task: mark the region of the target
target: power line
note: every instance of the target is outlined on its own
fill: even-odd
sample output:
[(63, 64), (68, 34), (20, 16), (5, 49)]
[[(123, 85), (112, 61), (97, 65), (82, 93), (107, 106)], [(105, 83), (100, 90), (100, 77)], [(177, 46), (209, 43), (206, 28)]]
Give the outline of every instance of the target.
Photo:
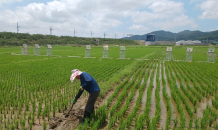
[(74, 30), (74, 38), (75, 36), (75, 28)]

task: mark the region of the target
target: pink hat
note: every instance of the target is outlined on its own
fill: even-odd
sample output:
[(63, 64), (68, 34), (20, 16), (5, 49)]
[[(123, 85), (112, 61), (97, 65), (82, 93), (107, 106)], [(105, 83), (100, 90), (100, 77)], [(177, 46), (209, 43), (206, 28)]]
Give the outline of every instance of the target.
[(82, 72), (80, 70), (76, 69), (72, 70), (71, 69), (72, 74), (70, 78), (71, 82), (73, 82), (76, 76), (81, 74)]

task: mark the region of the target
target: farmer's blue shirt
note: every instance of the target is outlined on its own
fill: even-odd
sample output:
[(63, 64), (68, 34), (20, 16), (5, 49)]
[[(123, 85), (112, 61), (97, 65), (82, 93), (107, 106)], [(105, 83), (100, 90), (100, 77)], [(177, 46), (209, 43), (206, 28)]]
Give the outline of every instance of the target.
[[(87, 91), (87, 92), (91, 93), (95, 91), (100, 91), (100, 89), (95, 79), (89, 74), (85, 72), (82, 72), (80, 75), (81, 87)], [(79, 98), (82, 94), (84, 90), (83, 91), (79, 91), (78, 97), (75, 98)]]
[(86, 90), (86, 91), (90, 93), (96, 91), (100, 91), (100, 89), (95, 79), (89, 74), (85, 72), (82, 72), (80, 75), (80, 79), (82, 88)]

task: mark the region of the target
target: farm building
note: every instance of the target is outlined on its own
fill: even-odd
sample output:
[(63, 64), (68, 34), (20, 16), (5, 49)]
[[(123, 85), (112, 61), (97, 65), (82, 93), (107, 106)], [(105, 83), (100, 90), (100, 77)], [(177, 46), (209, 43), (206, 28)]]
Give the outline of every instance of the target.
[(181, 41), (176, 42), (176, 45), (185, 45), (186, 43), (187, 42), (183, 40), (179, 40)]
[(149, 34), (148, 36), (147, 34), (146, 45), (155, 45), (155, 39), (156, 35), (154, 34)]
[(198, 40), (196, 40), (192, 42), (194, 43), (192, 44), (197, 45), (202, 45), (202, 42)]
[(197, 40), (194, 41), (190, 40), (184, 41), (186, 40), (179, 40), (181, 41), (177, 41), (176, 44), (177, 45), (202, 45), (201, 41)]

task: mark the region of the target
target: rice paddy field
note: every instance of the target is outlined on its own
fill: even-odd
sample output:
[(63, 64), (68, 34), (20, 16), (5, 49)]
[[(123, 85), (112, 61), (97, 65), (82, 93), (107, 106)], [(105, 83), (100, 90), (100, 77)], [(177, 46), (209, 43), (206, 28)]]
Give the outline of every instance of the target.
[[(215, 47), (215, 62), (208, 62), (208, 46), (193, 46), (192, 61), (187, 62), (186, 57), (186, 52), (187, 46), (173, 46), (171, 60), (166, 61), (166, 46), (126, 46), (126, 52), (125, 59), (120, 59), (120, 46), (109, 46), (109, 58), (102, 58), (103, 46), (93, 46), (91, 52), (92, 58), (85, 58), (85, 46), (78, 47), (70, 46), (59, 46), (57, 45), (53, 47), (53, 56), (46, 56), (46, 46), (41, 46), (41, 55), (34, 55), (34, 46), (28, 47), (28, 55), (21, 55), (21, 47), (0, 47), (0, 130), (44, 130), (48, 129), (61, 130), (70, 130), (74, 129), (83, 130), (143, 130), (167, 130), (172, 129), (185, 130), (218, 130), (218, 67), (217, 60), (218, 48)], [(70, 82), (71, 69), (78, 69), (90, 73), (96, 80), (101, 88), (101, 92), (96, 104), (95, 113), (90, 120), (80, 124), (79, 119), (83, 113), (85, 103), (89, 94), (85, 92), (75, 105), (69, 117), (63, 118), (62, 114), (68, 112), (72, 104), (72, 101), (76, 94), (80, 85), (79, 81)]]

